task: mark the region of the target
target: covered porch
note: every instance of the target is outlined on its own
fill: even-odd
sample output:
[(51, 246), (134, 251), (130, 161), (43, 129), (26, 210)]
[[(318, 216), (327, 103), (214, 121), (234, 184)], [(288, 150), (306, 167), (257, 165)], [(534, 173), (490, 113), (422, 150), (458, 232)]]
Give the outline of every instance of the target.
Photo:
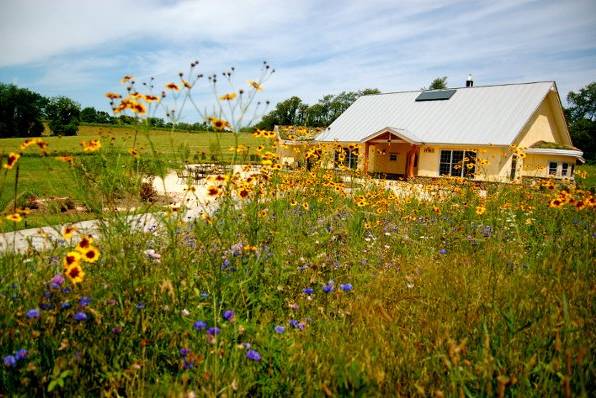
[(419, 143), (406, 136), (403, 132), (392, 128), (386, 128), (364, 139), (363, 144), (364, 148), (363, 171), (368, 174), (411, 178), (417, 176), (419, 151)]

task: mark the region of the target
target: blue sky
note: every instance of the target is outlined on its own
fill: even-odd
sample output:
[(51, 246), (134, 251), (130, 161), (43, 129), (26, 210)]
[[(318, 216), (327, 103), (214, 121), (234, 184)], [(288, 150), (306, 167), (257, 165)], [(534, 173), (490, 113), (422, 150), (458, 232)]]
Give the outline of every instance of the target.
[[(303, 1), (237, 0), (148, 0), (140, 1), (2, 0), (0, 8), (0, 81), (30, 88), (48, 96), (67, 95), (83, 105), (109, 110), (103, 93), (120, 88), (119, 78), (129, 73), (141, 80), (154, 75), (159, 85), (176, 79), (178, 71), (185, 71), (192, 60), (199, 59), (199, 71), (209, 74), (236, 66), (238, 84), (258, 76), (262, 60), (267, 59), (277, 70), (260, 97), (275, 102), (297, 94), (310, 104), (326, 94), (365, 88), (378, 88), (383, 91), (400, 91), (425, 87), (434, 77), (447, 75), (449, 86), (460, 87), (471, 72), (477, 85), (547, 80), (556, 80), (562, 98), (596, 79), (596, 2), (592, 0), (490, 1), (422, 0)], [(212, 100), (207, 83), (194, 88), (202, 105), (208, 106)], [(197, 115), (185, 114), (184, 120), (197, 120)]]

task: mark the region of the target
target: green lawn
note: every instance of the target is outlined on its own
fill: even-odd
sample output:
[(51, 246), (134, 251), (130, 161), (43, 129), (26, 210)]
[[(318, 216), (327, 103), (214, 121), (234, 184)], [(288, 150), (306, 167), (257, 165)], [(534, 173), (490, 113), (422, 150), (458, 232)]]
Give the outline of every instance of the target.
[[(131, 128), (109, 128), (93, 126), (81, 126), (80, 135), (72, 137), (43, 137), (48, 143), (48, 156), (41, 156), (36, 146), (28, 148), (18, 162), (19, 170), (17, 201), (18, 206), (27, 206), (26, 198), (34, 196), (39, 198), (66, 197), (79, 201), (84, 200), (86, 195), (85, 189), (69, 165), (56, 159), (56, 155), (75, 155), (82, 159), (92, 159), (94, 155), (84, 154), (80, 142), (98, 138), (102, 144), (101, 152), (109, 159), (124, 159), (131, 158), (127, 151), (133, 146), (135, 131)], [(228, 149), (235, 145), (235, 136), (230, 133), (221, 133), (205, 132), (198, 133), (155, 131), (146, 131), (141, 129), (137, 131), (136, 146), (140, 153), (139, 161), (147, 167), (165, 160), (172, 163), (211, 161), (211, 155), (216, 156), (217, 160), (230, 160), (234, 153)], [(23, 222), (16, 225), (17, 229), (81, 220), (96, 217), (91, 213), (61, 212), (59, 207), (42, 211), (35, 211)], [(0, 171), (0, 211), (7, 213), (13, 212), (14, 186), (16, 169)], [(249, 154), (255, 154), (257, 145), (267, 144), (266, 140), (254, 138), (250, 133), (240, 133), (238, 137), (238, 144), (246, 146)], [(24, 140), (23, 138), (0, 139), (0, 154), (6, 154), (13, 151), (20, 151), (19, 147)], [(0, 231), (13, 230), (16, 226), (8, 221), (0, 224)], [(131, 197), (129, 201), (130, 206), (134, 206), (135, 197)], [(242, 161), (248, 161), (250, 157), (243, 157)]]

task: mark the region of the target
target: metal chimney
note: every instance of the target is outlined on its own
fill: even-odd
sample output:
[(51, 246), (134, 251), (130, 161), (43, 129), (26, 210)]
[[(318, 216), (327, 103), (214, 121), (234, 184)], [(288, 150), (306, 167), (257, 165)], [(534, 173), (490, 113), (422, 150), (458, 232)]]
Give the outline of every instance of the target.
[(470, 74), (469, 73), (466, 81), (466, 87), (473, 87), (474, 82), (473, 81), (472, 75)]

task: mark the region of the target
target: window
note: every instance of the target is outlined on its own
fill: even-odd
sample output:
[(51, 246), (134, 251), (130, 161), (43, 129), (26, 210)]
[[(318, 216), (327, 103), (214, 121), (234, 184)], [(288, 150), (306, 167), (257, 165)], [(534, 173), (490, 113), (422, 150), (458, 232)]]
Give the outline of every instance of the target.
[(566, 163), (562, 163), (561, 175), (562, 177), (566, 177), (568, 172), (568, 166), (570, 166)]
[[(358, 156), (357, 149), (342, 148), (342, 150), (335, 150), (335, 167), (339, 167), (341, 165), (354, 169), (356, 169), (358, 164)], [(343, 149), (343, 154), (342, 152)]]
[(466, 177), (473, 178), (475, 171), (476, 153), (472, 151), (450, 150), (441, 150), (439, 172), (440, 176), (451, 176)]
[(512, 155), (511, 167), (510, 178), (511, 180), (515, 180), (516, 176), (517, 166), (517, 155), (515, 154)]
[(392, 161), (397, 161), (397, 157), (398, 157), (397, 153), (390, 153), (389, 156), (389, 160)]
[(557, 174), (557, 162), (549, 162), (548, 167), (548, 175), (551, 176), (556, 176)]

